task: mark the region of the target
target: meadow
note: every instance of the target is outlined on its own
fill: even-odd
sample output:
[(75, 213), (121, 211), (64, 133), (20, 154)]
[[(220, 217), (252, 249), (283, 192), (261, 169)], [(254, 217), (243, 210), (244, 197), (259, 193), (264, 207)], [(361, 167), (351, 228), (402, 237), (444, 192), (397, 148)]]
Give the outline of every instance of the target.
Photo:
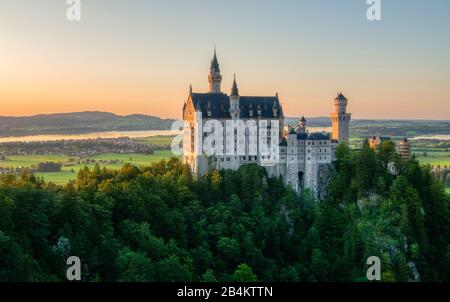
[(163, 148), (171, 146), (172, 141), (174, 138), (174, 136), (166, 135), (160, 135), (158, 136), (149, 137), (143, 138), (136, 138), (135, 140), (139, 143), (148, 143), (153, 145), (154, 146)]
[[(70, 180), (75, 179), (79, 170), (85, 167), (93, 168), (97, 162), (103, 167), (110, 169), (116, 170), (121, 168), (123, 164), (128, 163), (138, 166), (147, 166), (152, 162), (170, 158), (174, 154), (169, 150), (160, 150), (151, 155), (135, 154), (103, 154), (87, 158), (91, 161), (89, 164), (79, 164), (72, 166), (63, 166), (61, 172), (35, 173), (38, 177), (43, 177), (46, 181), (58, 184), (64, 184)], [(16, 155), (12, 156), (7, 156), (7, 160), (0, 162), (0, 167), (29, 167), (36, 166), (40, 163), (45, 162), (54, 162), (67, 163), (71, 159), (69, 156), (57, 155)], [(450, 152), (428, 151), (426, 158), (422, 152), (415, 152), (417, 158), (421, 164), (429, 164), (435, 166), (450, 166)], [(99, 161), (110, 161), (113, 160), (118, 161), (118, 163), (109, 163), (103, 164)], [(450, 194), (450, 187), (446, 189)]]
[[(152, 162), (170, 158), (174, 155), (170, 150), (159, 150), (150, 155), (138, 154), (126, 154), (110, 153), (89, 157), (89, 163), (86, 163), (86, 159), (82, 159), (83, 163), (69, 166), (63, 166), (61, 172), (34, 173), (39, 177), (43, 177), (45, 181), (52, 182), (58, 184), (64, 184), (71, 180), (75, 179), (79, 170), (87, 166), (92, 169), (98, 162), (101, 167), (105, 167), (109, 169), (117, 170), (121, 168), (123, 164), (128, 163), (138, 166), (147, 166)], [(0, 161), (0, 167), (36, 167), (39, 163), (48, 162), (54, 162), (67, 163), (75, 159), (68, 156), (60, 155), (15, 155), (13, 156), (7, 156), (7, 160)], [(412, 151), (421, 164), (429, 164), (433, 166), (450, 166), (450, 150), (441, 148), (433, 148), (429, 145), (425, 147), (415, 148)], [(170, 146), (173, 136), (153, 136), (155, 137), (141, 138), (136, 139), (137, 142), (151, 144), (161, 149), (165, 149)], [(362, 139), (356, 135), (351, 135), (350, 140), (351, 147), (358, 148), (362, 143)], [(108, 163), (108, 161), (117, 161), (113, 163)], [(450, 192), (450, 188), (447, 188), (447, 192)], [(75, 158), (76, 161), (81, 159)]]
[(429, 164), (433, 166), (437, 166), (440, 165), (441, 167), (446, 166), (450, 166), (450, 151), (427, 151), (426, 153), (426, 157), (423, 151), (414, 151), (414, 150), (411, 152), (415, 153), (416, 157), (422, 165), (423, 164)]
[[(158, 150), (149, 155), (139, 154), (105, 154), (89, 157), (89, 164), (83, 163), (71, 166), (63, 166), (61, 172), (34, 173), (36, 176), (43, 177), (45, 181), (57, 184), (64, 184), (71, 180), (75, 179), (79, 170), (85, 167), (93, 168), (97, 162), (101, 167), (105, 167), (109, 169), (117, 170), (121, 168), (123, 164), (128, 163), (137, 166), (148, 166), (150, 163), (164, 159), (168, 159), (173, 156), (171, 150)], [(23, 167), (29, 167), (36, 166), (40, 163), (45, 162), (56, 162), (65, 163), (69, 162), (72, 158), (68, 156), (58, 155), (16, 155), (12, 156), (7, 156), (7, 160), (0, 161), (0, 167), (12, 167), (16, 168)], [(103, 164), (99, 161), (119, 161), (116, 163), (109, 163)], [(84, 162), (87, 159), (83, 159)]]

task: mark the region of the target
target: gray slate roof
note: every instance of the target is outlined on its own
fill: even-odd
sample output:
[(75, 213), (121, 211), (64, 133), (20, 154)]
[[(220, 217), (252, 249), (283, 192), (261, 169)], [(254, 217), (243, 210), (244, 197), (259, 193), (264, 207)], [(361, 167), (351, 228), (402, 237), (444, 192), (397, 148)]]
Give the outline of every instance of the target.
[(297, 135), (297, 139), (300, 140), (330, 140), (330, 136), (329, 133), (316, 132), (314, 133), (301, 133)]
[[(230, 106), (230, 101), (228, 95), (221, 93), (192, 93), (192, 98), (195, 110), (202, 112), (202, 118), (214, 118), (218, 119), (223, 118), (230, 118), (229, 110)], [(258, 117), (258, 109), (261, 113), (260, 118), (274, 118), (273, 110), (274, 106), (277, 110), (277, 117), (283, 117), (283, 113), (281, 105), (277, 96), (241, 96), (240, 99), (241, 118)], [(208, 111), (211, 111), (211, 116), (208, 116)], [(249, 112), (254, 112), (252, 117)]]

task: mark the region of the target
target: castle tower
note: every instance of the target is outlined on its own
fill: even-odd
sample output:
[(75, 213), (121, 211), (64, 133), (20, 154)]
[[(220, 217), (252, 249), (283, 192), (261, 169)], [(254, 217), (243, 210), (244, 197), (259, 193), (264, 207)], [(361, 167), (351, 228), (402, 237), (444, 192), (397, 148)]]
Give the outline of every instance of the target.
[(290, 128), (289, 132), (286, 139), (287, 140), (286, 157), (286, 175), (285, 179), (286, 185), (290, 185), (298, 194), (301, 189), (301, 184), (299, 180), (299, 173), (298, 150), (298, 143), (297, 134), (294, 128)]
[(236, 77), (234, 74), (234, 79), (230, 96), (229, 95), (230, 103), (230, 115), (234, 120), (239, 119), (240, 115), (240, 103), (239, 105), (240, 98), (238, 89), (236, 81)]
[(403, 159), (407, 159), (411, 158), (411, 146), (407, 138), (405, 138), (399, 142), (397, 146), (397, 151), (401, 158)]
[(340, 143), (344, 142), (348, 145), (349, 139), (349, 126), (351, 119), (351, 114), (346, 112), (347, 108), (348, 100), (342, 93), (338, 93), (338, 94), (334, 101), (335, 112), (331, 114), (332, 130), (332, 139), (336, 140)]
[(209, 86), (209, 93), (221, 93), (221, 85), (222, 77), (220, 73), (220, 69), (216, 53), (216, 49), (214, 49), (214, 54), (213, 58), (211, 62), (210, 72), (208, 76)]
[(307, 121), (303, 115), (302, 118), (300, 120), (298, 124), (297, 133), (300, 134), (305, 134), (307, 130), (306, 130), (307, 125)]

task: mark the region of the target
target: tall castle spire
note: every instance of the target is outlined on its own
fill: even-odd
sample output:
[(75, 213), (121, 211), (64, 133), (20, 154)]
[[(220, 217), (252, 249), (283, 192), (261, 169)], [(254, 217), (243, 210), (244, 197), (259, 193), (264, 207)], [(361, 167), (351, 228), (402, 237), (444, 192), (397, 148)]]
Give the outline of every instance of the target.
[(214, 47), (214, 53), (212, 61), (211, 60), (210, 72), (208, 76), (209, 86), (209, 93), (221, 93), (221, 85), (222, 77), (220, 73), (220, 68), (217, 57), (216, 50)]
[(236, 81), (236, 75), (234, 75), (234, 78), (230, 96), (229, 95), (230, 103), (230, 114), (232, 118), (236, 120), (240, 117), (240, 98), (238, 88)]
[(230, 97), (231, 96), (239, 96), (239, 93), (236, 81), (236, 74), (234, 74), (234, 78), (232, 88)]
[(211, 62), (211, 67), (209, 68), (214, 69), (219, 72), (220, 72), (220, 69), (218, 61), (216, 52), (216, 48), (214, 48), (214, 53), (213, 58)]

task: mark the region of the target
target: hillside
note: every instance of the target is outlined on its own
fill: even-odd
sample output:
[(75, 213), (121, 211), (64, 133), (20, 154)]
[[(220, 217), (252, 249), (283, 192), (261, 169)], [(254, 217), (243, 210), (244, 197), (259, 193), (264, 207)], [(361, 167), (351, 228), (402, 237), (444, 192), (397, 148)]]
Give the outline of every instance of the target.
[[(173, 120), (140, 114), (135, 114), (123, 116), (111, 113), (94, 111), (88, 112), (63, 113), (59, 114), (42, 114), (33, 116), (13, 117), (4, 117), (0, 116), (0, 137), (11, 136), (20, 136), (44, 134), (81, 134), (90, 132), (111, 131), (167, 130), (171, 127)], [(395, 137), (412, 137), (418, 135), (433, 135), (446, 134), (450, 133), (450, 121), (424, 120), (371, 120), (353, 119), (350, 127), (351, 133), (356, 137), (365, 137), (373, 135), (387, 135)], [(331, 123), (328, 117), (308, 117), (308, 127), (330, 127)], [(298, 122), (298, 118), (286, 117), (286, 124), (294, 125)]]
[(43, 134), (77, 134), (101, 131), (126, 131), (149, 130), (163, 130), (170, 129), (173, 120), (163, 119), (157, 117), (137, 114), (122, 116), (106, 112), (77, 112), (75, 113), (45, 114), (22, 117), (0, 117), (0, 136), (17, 136)]
[[(450, 121), (440, 120), (380, 120), (358, 119), (352, 119), (350, 126), (350, 131), (354, 136), (367, 137), (374, 135), (382, 135), (396, 137), (413, 137), (419, 135), (448, 135), (450, 132)], [(331, 127), (331, 123), (329, 117), (314, 117), (312, 118), (307, 118), (308, 126), (311, 127)], [(286, 117), (286, 124), (295, 125), (298, 123), (298, 118)]]
[[(341, 145), (337, 149), (335, 170), (324, 200), (317, 201), (308, 189), (299, 197), (278, 178), (269, 178), (265, 169), (256, 165), (244, 165), (237, 171), (212, 171), (205, 177), (192, 177), (189, 168), (174, 158), (142, 167), (126, 164), (119, 170), (102, 169), (98, 166), (80, 170), (74, 182), (58, 189), (29, 174), (0, 178), (0, 282), (66, 281), (66, 258), (76, 254), (83, 263), (81, 280), (85, 282), (174, 282), (228, 282), (256, 281), (267, 282), (367, 282), (367, 258), (375, 256), (382, 260), (381, 277), (382, 282), (401, 281), (450, 281), (450, 218), (449, 199), (441, 184), (436, 183), (428, 168), (420, 166), (416, 160), (398, 161), (392, 144), (385, 143), (381, 152), (374, 152), (367, 144), (358, 152)], [(388, 170), (386, 162), (397, 161), (398, 174), (393, 176)]]

